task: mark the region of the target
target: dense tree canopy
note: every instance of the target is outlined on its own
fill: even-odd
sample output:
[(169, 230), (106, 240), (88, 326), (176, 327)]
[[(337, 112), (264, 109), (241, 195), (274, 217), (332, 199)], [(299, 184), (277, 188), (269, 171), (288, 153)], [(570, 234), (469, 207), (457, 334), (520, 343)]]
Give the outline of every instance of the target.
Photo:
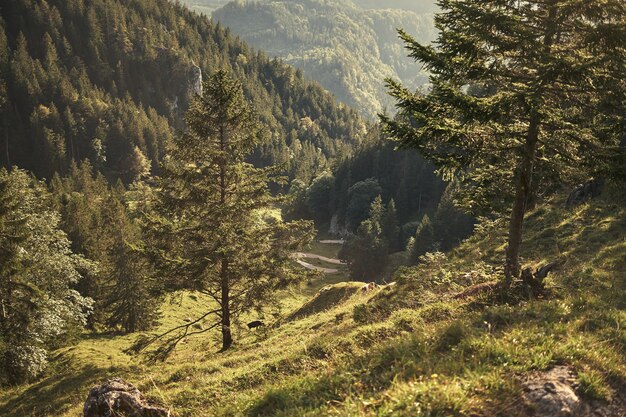
[(176, 130), (183, 127), (183, 115), (194, 93), (200, 90), (203, 75), (227, 66), (242, 83), (246, 96), (256, 104), (261, 118), (271, 133), (267, 135), (250, 158), (258, 166), (281, 164), (286, 174), (309, 181), (326, 168), (330, 159), (350, 154), (353, 145), (360, 142), (368, 128), (357, 113), (337, 103), (331, 95), (282, 62), (255, 51), (224, 28), (174, 2), (167, 0), (145, 1), (117, 0), (7, 0), (0, 7), (0, 164), (7, 167), (14, 164), (32, 171), (41, 177), (51, 178), (54, 172), (67, 173), (71, 164), (89, 158), (94, 167), (111, 179), (119, 178), (129, 184), (149, 168), (156, 170)]
[(601, 173), (618, 148), (624, 129), (626, 25), (626, 4), (620, 0), (587, 1), (527, 0), (523, 1), (441, 0), (443, 12), (437, 16), (436, 23), (441, 32), (435, 45), (421, 45), (405, 32), (400, 32), (412, 57), (432, 71), (432, 88), (427, 95), (416, 94), (389, 79), (389, 87), (400, 111), (398, 119), (382, 116), (385, 132), (405, 145), (417, 147), (440, 167), (443, 174), (456, 175), (461, 182), (466, 206), (475, 210), (503, 211), (512, 208), (505, 271), (508, 283), (520, 273), (519, 251), (524, 215), (528, 206), (538, 195), (563, 183), (578, 182)]
[(0, 168), (0, 381), (19, 382), (31, 380), (45, 371), (48, 349), (75, 326), (84, 326), (91, 307), (91, 300), (80, 295), (73, 287), (81, 278), (81, 274), (93, 269), (94, 265), (82, 257), (72, 253), (66, 234), (59, 229), (59, 214), (51, 208), (51, 199), (44, 184), (35, 180), (22, 170), (14, 169), (10, 172)]

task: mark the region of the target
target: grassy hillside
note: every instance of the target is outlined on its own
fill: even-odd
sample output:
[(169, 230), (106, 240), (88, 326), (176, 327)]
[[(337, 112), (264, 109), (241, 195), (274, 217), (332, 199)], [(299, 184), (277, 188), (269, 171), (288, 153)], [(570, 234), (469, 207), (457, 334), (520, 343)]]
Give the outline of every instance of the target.
[[(524, 249), (526, 264), (539, 265), (558, 259), (566, 263), (549, 278), (548, 291), (541, 299), (527, 300), (523, 293), (503, 299), (488, 288), (499, 275), (498, 265), (504, 249), (504, 222), (483, 222), (472, 237), (452, 254), (428, 256), (421, 266), (398, 271), (396, 284), (363, 293), (361, 283), (340, 282), (343, 276), (323, 277), (282, 294), (283, 315), (279, 318), (264, 317), (270, 326), (255, 333), (239, 328), (236, 348), (224, 354), (217, 353), (219, 343), (208, 335), (186, 340), (165, 363), (150, 363), (144, 358), (123, 353), (136, 336), (92, 335), (72, 347), (55, 351), (50, 377), (30, 386), (18, 387), (0, 394), (0, 416), (78, 416), (90, 385), (109, 376), (121, 376), (138, 385), (140, 389), (183, 416), (245, 415), (252, 416), (370, 416), (530, 415), (520, 402), (523, 381), (556, 365), (569, 365), (576, 374), (579, 397), (595, 404), (619, 404), (626, 389), (626, 203), (618, 199), (617, 190), (607, 190), (602, 198), (568, 211), (559, 197), (534, 210), (528, 219)], [(163, 307), (162, 330), (199, 313), (207, 303), (201, 296), (185, 293), (173, 297)]]

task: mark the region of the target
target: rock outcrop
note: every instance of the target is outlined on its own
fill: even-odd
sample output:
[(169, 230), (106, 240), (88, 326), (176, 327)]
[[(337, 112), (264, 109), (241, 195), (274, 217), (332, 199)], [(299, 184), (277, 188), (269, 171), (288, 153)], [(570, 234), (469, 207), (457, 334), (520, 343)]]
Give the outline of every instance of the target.
[(538, 417), (626, 417), (626, 405), (621, 395), (613, 396), (609, 402), (594, 400), (579, 396), (578, 390), (579, 384), (577, 375), (571, 367), (565, 366), (557, 366), (548, 371), (534, 376), (523, 384), (524, 390), (522, 397), (529, 416)]
[(575, 391), (577, 380), (573, 372), (568, 368), (563, 366), (559, 366), (529, 381), (524, 384), (524, 400), (527, 406), (534, 411), (535, 417), (571, 417), (579, 415), (582, 406), (581, 401)]
[(152, 404), (149, 400), (145, 399), (141, 392), (132, 385), (119, 378), (114, 378), (101, 385), (96, 386), (91, 389), (84, 405), (84, 409), (83, 413), (84, 417), (117, 417), (121, 416), (132, 417), (170, 417), (170, 411)]
[(604, 187), (604, 180), (598, 179), (580, 185), (573, 190), (568, 197), (566, 203), (566, 207), (570, 208), (580, 204), (588, 201), (594, 198), (599, 196), (602, 192)]

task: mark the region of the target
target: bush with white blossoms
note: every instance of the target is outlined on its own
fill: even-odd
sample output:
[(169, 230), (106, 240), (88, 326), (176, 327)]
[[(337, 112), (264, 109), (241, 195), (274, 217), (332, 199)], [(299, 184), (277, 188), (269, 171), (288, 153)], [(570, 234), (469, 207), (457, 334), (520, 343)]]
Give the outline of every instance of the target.
[(47, 364), (48, 349), (71, 330), (83, 328), (92, 309), (92, 301), (70, 288), (81, 279), (81, 271), (90, 273), (96, 269), (91, 262), (71, 251), (70, 242), (64, 232), (59, 228), (60, 215), (51, 209), (49, 194), (44, 184), (34, 179), (25, 172), (17, 169), (10, 172), (0, 168), (0, 382), (20, 383), (33, 380), (44, 372)]

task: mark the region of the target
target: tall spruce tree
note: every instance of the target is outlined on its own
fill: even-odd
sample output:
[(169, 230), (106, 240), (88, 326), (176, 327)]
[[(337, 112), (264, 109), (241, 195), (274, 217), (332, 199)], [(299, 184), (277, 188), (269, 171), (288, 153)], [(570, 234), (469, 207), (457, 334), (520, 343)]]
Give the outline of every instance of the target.
[(539, 193), (557, 184), (595, 175), (605, 167), (604, 161), (611, 160), (610, 154), (618, 150), (619, 136), (623, 134), (626, 97), (624, 83), (626, 76), (626, 3), (622, 0), (440, 0), (443, 12), (435, 18), (440, 34), (434, 45), (421, 45), (405, 32), (399, 31), (412, 57), (430, 71), (432, 88), (425, 96), (411, 92), (392, 80), (388, 80), (389, 89), (400, 111), (397, 119), (381, 116), (385, 131), (406, 146), (416, 147), (438, 164), (443, 174), (458, 176), (467, 190), (465, 201), (470, 208), (486, 208), (510, 212), (510, 217), (505, 266), (505, 285), (520, 275), (520, 248), (524, 219), (528, 204)]
[(163, 167), (156, 207), (161, 216), (155, 231), (163, 236), (164, 251), (178, 280), (174, 285), (203, 292), (212, 298), (216, 304), (207, 307), (206, 317), (215, 317), (214, 323), (203, 330), (220, 327), (222, 335), (222, 349), (228, 349), (233, 343), (232, 325), (243, 312), (262, 308), (273, 299), (273, 295), (278, 288), (296, 278), (291, 255), (312, 239), (312, 225), (308, 222), (285, 223), (267, 214), (279, 200), (270, 193), (268, 185), (275, 170), (271, 168), (259, 169), (245, 162), (260, 138), (261, 127), (250, 104), (244, 98), (241, 84), (223, 70), (215, 73), (204, 83), (203, 96), (196, 96), (186, 116), (187, 130), (175, 142)]
[(382, 231), (387, 243), (390, 253), (396, 252), (401, 250), (399, 230), (399, 222), (395, 202), (392, 198), (388, 203), (384, 214), (381, 220)]
[(106, 262), (102, 262), (108, 282), (106, 294), (106, 301), (108, 318), (106, 323), (112, 328), (121, 328), (128, 333), (149, 329), (156, 322), (160, 305), (157, 288), (152, 269), (146, 256), (140, 226), (130, 216), (124, 200), (127, 192), (122, 184), (118, 183), (109, 193), (107, 200), (104, 204), (104, 218), (109, 227), (106, 235), (111, 244), (104, 255)]

